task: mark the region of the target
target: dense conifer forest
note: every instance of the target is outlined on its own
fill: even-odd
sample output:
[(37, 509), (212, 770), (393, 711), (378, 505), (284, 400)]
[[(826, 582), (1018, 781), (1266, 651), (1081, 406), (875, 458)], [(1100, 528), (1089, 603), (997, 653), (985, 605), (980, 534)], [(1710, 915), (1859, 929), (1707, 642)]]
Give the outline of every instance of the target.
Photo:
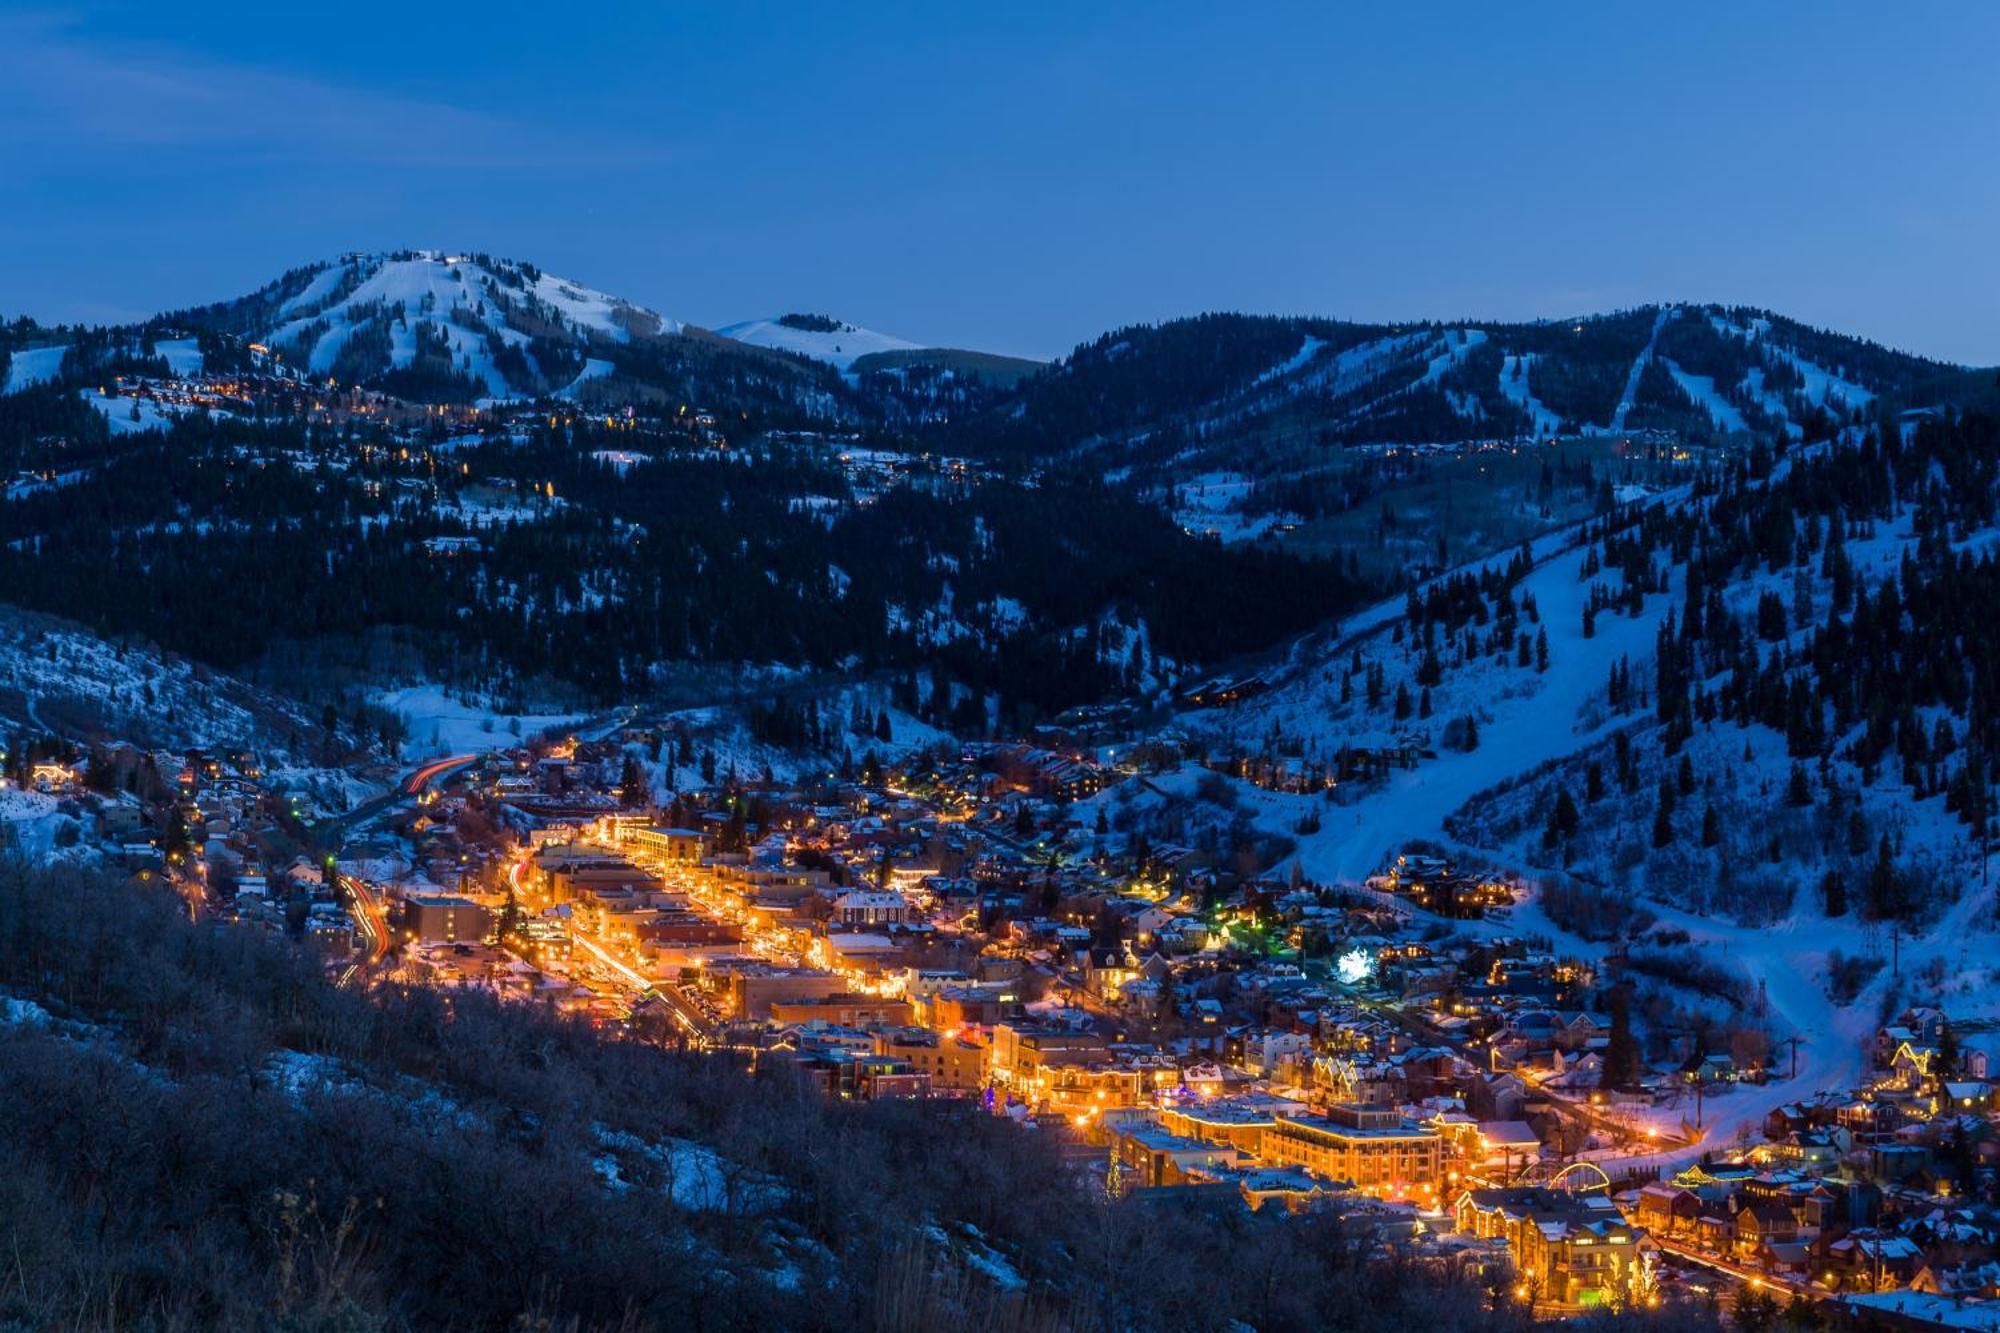
[[(629, 437), (588, 424), (451, 452), (328, 439), (299, 425), (188, 419), (165, 433), (95, 438), (89, 475), (18, 496), (9, 507), (14, 541), (0, 550), (0, 578), (23, 605), (79, 618), (106, 635), (132, 635), (227, 669), (253, 666), (275, 641), (306, 643), (390, 630), (416, 641), (438, 674), (492, 682), (545, 678), (569, 682), (597, 701), (629, 697), (656, 663), (746, 661), (867, 672), (931, 666), (978, 694), (992, 693), (1006, 718), (1046, 714), (1138, 683), (1154, 660), (1214, 661), (1261, 648), (1354, 606), (1365, 591), (1334, 564), (1191, 538), (1158, 512), (1081, 474), (938, 488), (899, 487), (859, 504), (848, 480), (821, 450), (774, 445), (748, 453), (668, 451), (617, 467), (596, 456)], [(5, 399), (21, 441), (43, 414), (82, 410), (51, 394)], [(1146, 646), (1106, 645), (1100, 616), (1146, 628)], [(944, 604), (956, 609), (950, 626), (922, 624), (922, 613)]]

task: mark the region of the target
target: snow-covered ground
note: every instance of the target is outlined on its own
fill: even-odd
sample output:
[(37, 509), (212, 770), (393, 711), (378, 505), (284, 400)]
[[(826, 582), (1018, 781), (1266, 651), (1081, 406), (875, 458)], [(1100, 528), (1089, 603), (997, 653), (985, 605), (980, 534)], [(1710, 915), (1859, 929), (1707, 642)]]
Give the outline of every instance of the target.
[(11, 394), (54, 378), (60, 371), (68, 350), (66, 344), (49, 347), (14, 350), (9, 361), (4, 392)]
[(1283, 522), (1298, 520), (1296, 515), (1277, 512), (1252, 516), (1242, 512), (1242, 506), (1253, 494), (1257, 481), (1247, 474), (1231, 472), (1211, 472), (1191, 477), (1174, 488), (1180, 503), (1174, 509), (1174, 519), (1183, 529), (1200, 535), (1213, 534), (1226, 544), (1255, 540), (1265, 535)]
[[(729, 705), (674, 710), (658, 718), (662, 731), (688, 740), (685, 762), (679, 761), (677, 743), (663, 744), (657, 761), (638, 746), (629, 747), (647, 768), (657, 799), (666, 800), (671, 793), (713, 785), (705, 770), (711, 767), (716, 779), (759, 777), (767, 772), (781, 780), (802, 780), (837, 771), (843, 761), (859, 766), (871, 752), (884, 765), (955, 738), (889, 703), (886, 690), (873, 686), (854, 686), (815, 697), (830, 732), (823, 747), (796, 749), (763, 743), (753, 737), (741, 709)], [(890, 723), (890, 737), (884, 741), (874, 728), (884, 714)]]
[(272, 779), (300, 792), (321, 811), (342, 811), (375, 795), (378, 788), (350, 767), (325, 767), (319, 720), (293, 701), (249, 685), (240, 679), (137, 645), (117, 646), (65, 621), (0, 606), (0, 722), (26, 735), (52, 734), (74, 740), (108, 736), (149, 749), (248, 749), (261, 756)]
[(1662, 358), (1662, 363), (1682, 391), (1699, 407), (1706, 412), (1718, 430), (1728, 433), (1744, 433), (1748, 427), (1739, 409), (1719, 393), (1712, 378), (1689, 373), (1669, 358)]
[(724, 337), (755, 346), (791, 352), (829, 364), (844, 372), (860, 357), (878, 352), (919, 349), (923, 345), (842, 322), (838, 330), (826, 331), (798, 328), (781, 322), (782, 316), (741, 322), (716, 330)]
[(165, 428), (176, 418), (153, 400), (128, 397), (110, 397), (94, 392), (85, 394), (86, 401), (106, 418), (113, 433), (122, 434)]
[(574, 380), (559, 391), (558, 396), (567, 399), (576, 399), (581, 388), (590, 382), (603, 379), (610, 375), (615, 368), (610, 361), (597, 358), (590, 358)]
[(1424, 373), (1411, 387), (1418, 387), (1433, 383), (1464, 360), (1468, 353), (1488, 342), (1489, 334), (1481, 329), (1464, 329), (1452, 331), (1442, 336), (1442, 347), (1434, 351)]
[(296, 705), (226, 675), (136, 646), (119, 647), (65, 621), (0, 607), (0, 699), (18, 698), (23, 713), (14, 720), (35, 730), (62, 731), (69, 722), (79, 731), (100, 731), (142, 744), (164, 747), (261, 748), (292, 733), (314, 734), (319, 727)]
[(637, 1167), (659, 1180), (661, 1188), (683, 1209), (698, 1212), (763, 1213), (780, 1203), (788, 1191), (769, 1176), (730, 1162), (708, 1146), (683, 1138), (668, 1138), (656, 1144), (599, 1126), (597, 1130), (600, 1152), (593, 1157), (593, 1167), (607, 1187), (618, 1191), (633, 1187), (628, 1177)]
[(572, 724), (586, 716), (580, 713), (515, 713), (498, 710), (487, 703), (469, 701), (438, 685), (419, 685), (381, 692), (371, 697), (373, 702), (404, 718), (408, 729), (403, 748), (405, 758), (413, 760), (445, 755), (483, 752), (515, 745), (546, 729)]
[(1253, 383), (1260, 384), (1292, 375), (1302, 368), (1316, 356), (1319, 351), (1327, 345), (1324, 340), (1306, 334), (1298, 351), (1284, 361), (1260, 374)]
[(1500, 379), (1501, 392), (1528, 414), (1531, 420), (1531, 432), (1537, 437), (1558, 435), (1562, 425), (1561, 416), (1543, 405), (1533, 392), (1530, 378), (1536, 358), (1532, 355), (1510, 355), (1504, 358)]
[[(1443, 749), (1413, 770), (1397, 770), (1382, 786), (1349, 805), (1328, 809), (1321, 832), (1301, 840), (1299, 860), (1307, 876), (1323, 882), (1356, 882), (1377, 871), (1396, 850), (1413, 839), (1444, 839), (1444, 819), (1485, 787), (1585, 746), (1612, 725), (1587, 726), (1580, 718), (1584, 701), (1601, 688), (1611, 662), (1622, 656), (1641, 661), (1649, 655), (1658, 625), (1673, 597), (1652, 596), (1636, 618), (1607, 611), (1597, 616), (1593, 638), (1582, 637), (1582, 614), (1590, 588), (1576, 576), (1581, 557), (1572, 552), (1546, 560), (1520, 584), (1516, 596), (1533, 595), (1549, 641), (1551, 669), (1545, 674), (1483, 662), (1465, 671), (1450, 671), (1433, 694), (1432, 728), (1460, 712), (1481, 712), (1479, 748), (1469, 753)], [(1281, 718), (1289, 735), (1305, 730), (1325, 707), (1323, 690), (1279, 699), (1251, 716)]]
[(165, 359), (172, 374), (178, 377), (185, 378), (201, 374), (205, 363), (196, 338), (159, 341), (155, 347), (156, 354)]
[(0, 785), (0, 853), (17, 853), (37, 862), (47, 861), (55, 853), (58, 836), (64, 827), (77, 828), (76, 821), (61, 813), (58, 800), (46, 794)]
[[(1758, 317), (1739, 324), (1720, 315), (1711, 315), (1711, 324), (1724, 336), (1740, 339), (1761, 349), (1764, 355), (1796, 370), (1801, 381), (1801, 395), (1815, 406), (1833, 409), (1865, 407), (1874, 401), (1874, 393), (1828, 370), (1773, 338), (1770, 320)], [(1783, 397), (1767, 389), (1763, 367), (1753, 367), (1745, 377), (1744, 387), (1759, 398), (1774, 415), (1787, 419), (1790, 431), (1797, 432), (1796, 424), (1790, 422), (1791, 413)]]

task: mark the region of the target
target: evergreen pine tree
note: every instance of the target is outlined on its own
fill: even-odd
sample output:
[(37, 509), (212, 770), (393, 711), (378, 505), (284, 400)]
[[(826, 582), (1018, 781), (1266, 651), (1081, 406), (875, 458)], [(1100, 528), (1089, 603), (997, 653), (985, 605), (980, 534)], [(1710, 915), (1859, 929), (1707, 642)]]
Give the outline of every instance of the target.
[(1601, 1069), (1600, 1081), (1603, 1086), (1615, 1090), (1630, 1089), (1638, 1084), (1641, 1072), (1638, 1047), (1631, 1030), (1629, 1008), (1629, 992), (1623, 984), (1613, 987), (1610, 993), (1611, 1026)]
[(1881, 835), (1878, 845), (1877, 856), (1868, 880), (1868, 914), (1873, 919), (1887, 919), (1898, 914), (1901, 909), (1898, 877), (1894, 866), (1889, 838), (1886, 832)]
[(1562, 838), (1567, 839), (1575, 835), (1580, 823), (1580, 815), (1577, 807), (1566, 788), (1559, 791), (1553, 814), (1553, 820)]

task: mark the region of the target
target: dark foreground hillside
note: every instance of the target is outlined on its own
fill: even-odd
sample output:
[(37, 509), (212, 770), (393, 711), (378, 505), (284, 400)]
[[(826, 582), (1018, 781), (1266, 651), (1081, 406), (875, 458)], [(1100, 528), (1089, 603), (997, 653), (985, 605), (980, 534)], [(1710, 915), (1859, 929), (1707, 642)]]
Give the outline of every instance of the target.
[(1200, 1213), (1089, 1198), (1060, 1173), (1044, 1139), (987, 1117), (916, 1104), (831, 1104), (786, 1078), (617, 1039), (470, 996), (338, 991), (286, 947), (232, 928), (189, 925), (172, 897), (116, 879), (0, 865), (0, 1307), (0, 1328), (286, 1329), (1201, 1328), (1483, 1329), (1519, 1326), (1519, 1316), (1486, 1313), (1486, 1294), (1471, 1277), (1366, 1261), (1331, 1220)]

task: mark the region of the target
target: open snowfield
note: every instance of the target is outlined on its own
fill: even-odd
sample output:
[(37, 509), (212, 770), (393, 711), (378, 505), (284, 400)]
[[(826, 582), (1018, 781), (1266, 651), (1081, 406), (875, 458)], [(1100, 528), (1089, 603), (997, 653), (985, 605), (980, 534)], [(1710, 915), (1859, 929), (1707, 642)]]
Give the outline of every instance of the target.
[(508, 713), (462, 699), (440, 686), (423, 684), (374, 694), (372, 701), (404, 718), (409, 730), (402, 749), (406, 759), (413, 760), (455, 754), (483, 752), (515, 745), (541, 731), (582, 720), (583, 713)]
[(171, 424), (175, 417), (151, 400), (125, 397), (109, 397), (94, 392), (86, 394), (86, 401), (104, 416), (112, 431), (118, 435), (154, 429), (163, 429)]
[(66, 344), (57, 346), (14, 350), (9, 361), (4, 392), (14, 393), (52, 379), (59, 374), (68, 350)]
[(0, 785), (0, 852), (13, 851), (35, 861), (48, 860), (54, 852), (57, 834), (66, 825), (73, 826), (75, 822), (59, 812), (59, 802), (53, 797), (37, 792)]
[(172, 374), (183, 378), (199, 375), (203, 369), (204, 361), (197, 338), (162, 340), (155, 345), (155, 352), (166, 361)]

